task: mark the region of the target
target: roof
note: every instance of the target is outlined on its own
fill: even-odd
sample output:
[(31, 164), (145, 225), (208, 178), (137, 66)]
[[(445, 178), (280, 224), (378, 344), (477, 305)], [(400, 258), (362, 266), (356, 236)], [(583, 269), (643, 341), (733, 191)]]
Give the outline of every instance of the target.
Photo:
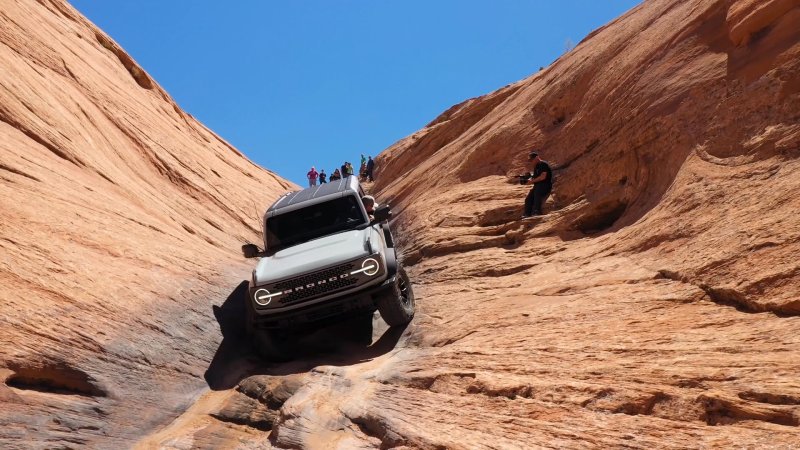
[(307, 201), (318, 198), (348, 191), (359, 192), (359, 183), (357, 177), (353, 176), (349, 176), (344, 178), (304, 189), (299, 191), (290, 192), (277, 199), (268, 209), (267, 213), (278, 210)]

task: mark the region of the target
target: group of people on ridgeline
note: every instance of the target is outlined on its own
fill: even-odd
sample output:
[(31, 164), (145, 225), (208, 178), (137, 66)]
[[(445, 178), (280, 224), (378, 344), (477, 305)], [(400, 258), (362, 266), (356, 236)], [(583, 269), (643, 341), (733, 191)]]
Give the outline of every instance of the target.
[[(541, 159), (537, 151), (530, 151), (528, 159), (532, 166), (532, 172), (519, 176), (521, 184), (533, 185), (525, 199), (522, 219), (541, 215), (543, 205), (551, 193), (553, 184), (552, 170), (548, 162)], [(309, 187), (317, 186), (317, 181), (321, 184), (338, 180), (354, 175), (354, 170), (351, 162), (344, 162), (341, 167), (334, 170), (329, 179), (323, 169), (318, 173), (313, 165), (307, 175), (309, 182)], [(373, 174), (375, 163), (371, 156), (366, 157), (361, 153), (361, 163), (359, 173), (359, 178), (362, 182), (367, 181), (374, 182)]]
[[(313, 165), (307, 174), (307, 178), (309, 182), (309, 187), (317, 186), (317, 181), (320, 185), (330, 181), (334, 181), (354, 175), (354, 170), (351, 162), (344, 162), (340, 168), (335, 169), (329, 179), (323, 168), (319, 173)], [(361, 163), (359, 173), (359, 178), (362, 182), (367, 181), (374, 182), (373, 174), (375, 163), (371, 156), (366, 157), (361, 153)]]

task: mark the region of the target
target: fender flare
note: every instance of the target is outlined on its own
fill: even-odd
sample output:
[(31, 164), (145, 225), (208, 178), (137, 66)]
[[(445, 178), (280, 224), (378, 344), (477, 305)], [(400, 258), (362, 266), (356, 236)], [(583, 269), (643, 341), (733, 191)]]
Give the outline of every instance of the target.
[(398, 263), (395, 248), (387, 248), (386, 250), (385, 257), (387, 269), (387, 279), (390, 279), (396, 275), (398, 268)]
[(383, 231), (387, 247), (394, 248), (393, 238), (388, 223), (382, 223), (381, 227)]

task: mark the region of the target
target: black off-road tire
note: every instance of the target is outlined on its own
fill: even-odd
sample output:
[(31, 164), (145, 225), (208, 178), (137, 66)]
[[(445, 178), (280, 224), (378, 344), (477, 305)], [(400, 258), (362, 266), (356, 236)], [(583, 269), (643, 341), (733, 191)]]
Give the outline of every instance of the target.
[[(252, 308), (252, 305), (246, 304), (246, 319), (245, 328), (253, 349), (260, 357), (269, 361), (280, 362), (288, 361), (293, 359), (294, 349), (294, 342), (291, 336), (285, 333), (276, 332), (271, 330), (259, 329), (255, 327), (255, 313)], [(249, 298), (245, 298), (245, 302), (249, 302)]]
[(387, 293), (378, 299), (378, 308), (382, 318), (390, 326), (400, 326), (409, 323), (413, 318), (415, 311), (415, 306), (414, 297), (410, 281), (403, 267), (399, 267), (391, 291)]
[(341, 337), (346, 340), (358, 346), (368, 346), (372, 343), (373, 333), (373, 319), (374, 311), (366, 313), (360, 314), (344, 322), (342, 325), (346, 327)]
[(295, 348), (294, 341), (290, 335), (270, 330), (254, 330), (251, 334), (251, 342), (256, 352), (264, 359), (275, 362), (283, 362), (292, 360), (295, 352)]

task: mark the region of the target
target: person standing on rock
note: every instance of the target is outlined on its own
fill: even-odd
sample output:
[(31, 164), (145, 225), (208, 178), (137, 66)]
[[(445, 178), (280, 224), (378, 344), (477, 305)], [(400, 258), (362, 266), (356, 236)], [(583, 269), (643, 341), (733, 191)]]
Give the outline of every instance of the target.
[(534, 185), (528, 194), (525, 200), (524, 211), (522, 218), (526, 218), (542, 214), (542, 207), (545, 201), (552, 191), (552, 171), (550, 165), (546, 162), (541, 160), (537, 152), (533, 151), (529, 153), (529, 160), (533, 167), (532, 178), (525, 183)]
[(366, 169), (367, 177), (368, 181), (372, 182), (374, 181), (373, 176), (373, 172), (375, 163), (374, 162), (370, 155), (366, 164)]
[(320, 185), (323, 184), (327, 183), (326, 178), (327, 176), (324, 169), (321, 169), (320, 173), (319, 174), (319, 179)]
[(362, 155), (361, 153), (360, 159), (359, 178), (362, 182), (366, 180), (366, 164), (367, 160), (363, 153)]
[(309, 187), (317, 186), (315, 185), (317, 184), (318, 172), (314, 169), (316, 168), (312, 166), (310, 171), (307, 173), (307, 177), (309, 181)]

